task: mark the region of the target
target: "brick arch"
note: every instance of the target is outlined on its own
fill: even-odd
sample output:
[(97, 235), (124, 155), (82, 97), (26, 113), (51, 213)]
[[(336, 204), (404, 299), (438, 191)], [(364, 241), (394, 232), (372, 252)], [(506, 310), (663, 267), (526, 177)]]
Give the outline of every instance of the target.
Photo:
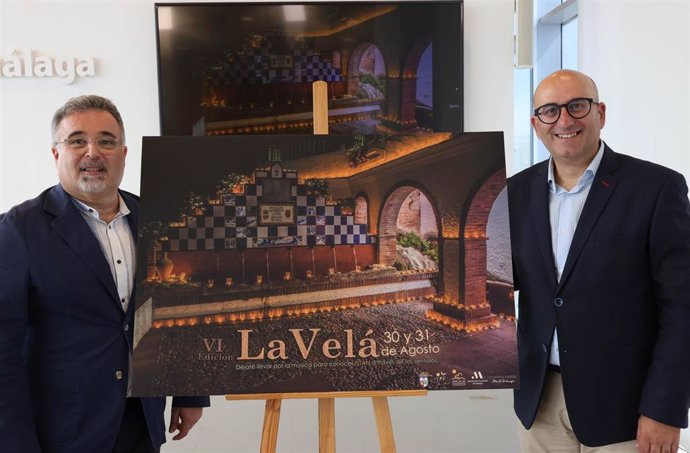
[[(377, 241), (378, 245), (378, 262), (381, 264), (392, 265), (396, 258), (397, 228), (397, 220), (402, 204), (412, 191), (419, 190), (428, 200), (433, 210), (439, 234), (439, 251), (442, 247), (440, 234), (441, 230), (441, 221), (436, 201), (432, 195), (426, 188), (415, 182), (403, 182), (392, 189), (385, 198), (379, 214), (378, 225), (378, 237)], [(439, 259), (439, 271), (441, 271), (442, 265), (442, 259)]]
[(419, 63), (424, 52), (427, 47), (432, 44), (432, 38), (430, 33), (426, 33), (417, 40), (406, 54), (402, 71), (402, 83), (400, 120), (404, 122), (407, 121), (416, 121), (415, 111), (417, 82), (417, 71)]
[(341, 51), (340, 48), (334, 48), (332, 51), (332, 63), (334, 68), (336, 68), (340, 69), (342, 66), (342, 56), (343, 56)]
[(378, 45), (372, 42), (362, 42), (356, 46), (349, 56), (348, 65), (348, 84), (347, 91), (350, 95), (354, 95), (359, 83), (360, 76), (360, 72), (359, 68), (362, 57), (365, 51), (371, 46), (375, 46), (382, 55), (385, 72), (388, 75), (388, 62), (386, 56)]
[(486, 243), (487, 239), (486, 230), (490, 213), (496, 199), (506, 184), (505, 169), (500, 169), (487, 177), (474, 193), (463, 216), (464, 222), (462, 229), (464, 264), (465, 276), (461, 278), (462, 300), (467, 306), (486, 302), (487, 252)]
[[(354, 214), (355, 218), (354, 220), (356, 224), (364, 224), (369, 225), (369, 205), (370, 207), (369, 199), (366, 193), (360, 192), (355, 195), (355, 205)], [(371, 231), (367, 231), (368, 233)]]

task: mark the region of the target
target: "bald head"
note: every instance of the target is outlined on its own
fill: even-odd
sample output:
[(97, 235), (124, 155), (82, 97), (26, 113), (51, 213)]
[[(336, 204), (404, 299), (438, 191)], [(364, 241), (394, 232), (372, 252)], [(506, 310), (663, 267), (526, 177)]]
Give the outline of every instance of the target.
[[(536, 89), (534, 96), (534, 110), (540, 112), (539, 116), (535, 113), (530, 120), (536, 134), (551, 154), (557, 183), (568, 190), (576, 183), (596, 154), (600, 145), (600, 131), (604, 127), (606, 116), (606, 105), (599, 101), (598, 88), (590, 77), (580, 72), (571, 70), (560, 70), (544, 78)], [(548, 117), (541, 116), (546, 112), (550, 112)]]
[(599, 95), (597, 86), (591, 77), (579, 71), (565, 69), (554, 72), (542, 80), (535, 91), (534, 98), (534, 102), (535, 108), (543, 104), (536, 102), (543, 90), (555, 88), (563, 84), (569, 84), (576, 83), (582, 85), (586, 90), (586, 96), (598, 101), (599, 101)]

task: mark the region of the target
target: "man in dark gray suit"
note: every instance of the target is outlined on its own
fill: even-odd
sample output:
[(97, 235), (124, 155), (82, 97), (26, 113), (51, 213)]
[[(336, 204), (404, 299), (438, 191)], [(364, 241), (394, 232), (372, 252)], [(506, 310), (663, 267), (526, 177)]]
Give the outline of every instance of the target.
[[(139, 202), (137, 197), (118, 188), (123, 176), (127, 150), (122, 119), (113, 102), (98, 96), (84, 96), (71, 99), (55, 113), (52, 126), (54, 158), (60, 183), (0, 216), (0, 452), (25, 453), (109, 453), (158, 452), (165, 439), (163, 414), (165, 398), (127, 398), (132, 345), (134, 303), (131, 299), (134, 283), (135, 259), (134, 243), (136, 238)], [(174, 439), (183, 438), (202, 415), (202, 408), (210, 403), (208, 397), (173, 398), (170, 431), (180, 430)]]
[(687, 427), (690, 402), (690, 207), (685, 179), (675, 171), (612, 151), (599, 137), (606, 120), (606, 105), (600, 101), (596, 85), (587, 75), (566, 69), (548, 76), (538, 87), (534, 96), (535, 111), (531, 123), (552, 157), (512, 177), (508, 183), (511, 230), (516, 287), (520, 290), (519, 303), (518, 340), (521, 388), (515, 391), (514, 407), (521, 422), (520, 439), (523, 452), (677, 452), (680, 428)]

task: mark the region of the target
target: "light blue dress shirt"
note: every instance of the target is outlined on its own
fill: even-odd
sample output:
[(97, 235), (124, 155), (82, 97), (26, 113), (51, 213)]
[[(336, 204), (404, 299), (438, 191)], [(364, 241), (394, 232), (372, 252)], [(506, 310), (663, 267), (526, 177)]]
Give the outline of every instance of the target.
[[(597, 170), (603, 156), (604, 142), (600, 141), (599, 150), (575, 186), (569, 191), (556, 184), (555, 179), (553, 158), (549, 159), (548, 174), (549, 200), (549, 209), (552, 245), (552, 249), (556, 275), (559, 282), (566, 262), (573, 236)], [(557, 329), (554, 330), (549, 359), (549, 364), (560, 365)]]

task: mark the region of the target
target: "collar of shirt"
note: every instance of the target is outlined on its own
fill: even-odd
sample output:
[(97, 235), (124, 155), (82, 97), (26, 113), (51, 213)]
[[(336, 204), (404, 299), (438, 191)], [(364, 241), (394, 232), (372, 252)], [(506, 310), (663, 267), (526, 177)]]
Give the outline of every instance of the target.
[(600, 140), (600, 145), (598, 151), (581, 177), (575, 187), (572, 188), (569, 192), (555, 183), (554, 167), (553, 158), (549, 158), (547, 181), (549, 189), (553, 194), (558, 194), (566, 192), (569, 193), (578, 193), (588, 184), (592, 181), (600, 164), (603, 155), (603, 151), (605, 146), (603, 140)]
[[(71, 197), (75, 205), (81, 212), (99, 222), (103, 222), (100, 218), (100, 216), (97, 209), (93, 208), (79, 200), (73, 197)], [(119, 211), (116, 215), (111, 222), (123, 216), (130, 214), (130, 211), (121, 195), (118, 192), (119, 204)]]

